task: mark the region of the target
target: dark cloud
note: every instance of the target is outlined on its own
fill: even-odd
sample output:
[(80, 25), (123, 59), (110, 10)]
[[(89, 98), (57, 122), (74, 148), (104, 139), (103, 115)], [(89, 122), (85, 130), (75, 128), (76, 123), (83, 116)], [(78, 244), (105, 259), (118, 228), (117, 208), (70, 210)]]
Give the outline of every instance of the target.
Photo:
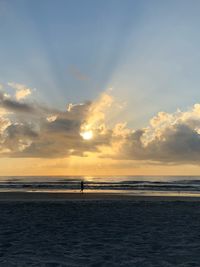
[(200, 135), (195, 131), (197, 130), (192, 129), (187, 125), (183, 124), (179, 124), (168, 128), (166, 128), (161, 137), (156, 137), (145, 146), (142, 140), (145, 131), (139, 130), (133, 133), (127, 137), (121, 148), (119, 157), (128, 159), (139, 160), (145, 160), (158, 162), (175, 163), (190, 163), (194, 162), (196, 163), (200, 162)]
[(0, 106), (5, 109), (9, 111), (17, 112), (30, 113), (35, 112), (35, 108), (28, 104), (19, 102), (11, 99), (6, 98), (1, 92), (0, 97)]
[(58, 117), (56, 120), (46, 124), (46, 130), (48, 130), (50, 132), (54, 133), (59, 132), (57, 133), (64, 132), (68, 133), (72, 132), (74, 134), (75, 132), (79, 132), (80, 128), (80, 123), (82, 123), (78, 120), (72, 120), (61, 118)]

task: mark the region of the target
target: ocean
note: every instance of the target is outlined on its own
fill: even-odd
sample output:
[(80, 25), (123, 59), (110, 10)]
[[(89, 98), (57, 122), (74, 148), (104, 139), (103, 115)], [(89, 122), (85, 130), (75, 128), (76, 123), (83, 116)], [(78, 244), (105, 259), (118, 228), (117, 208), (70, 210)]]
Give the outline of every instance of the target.
[(77, 176), (15, 176), (0, 176), (0, 192), (15, 191), (24, 191), (28, 192), (32, 191), (41, 192), (80, 192), (80, 185), (81, 181), (84, 181), (84, 191), (89, 193), (91, 192), (118, 193), (122, 194), (141, 195), (173, 195), (200, 196), (200, 176)]

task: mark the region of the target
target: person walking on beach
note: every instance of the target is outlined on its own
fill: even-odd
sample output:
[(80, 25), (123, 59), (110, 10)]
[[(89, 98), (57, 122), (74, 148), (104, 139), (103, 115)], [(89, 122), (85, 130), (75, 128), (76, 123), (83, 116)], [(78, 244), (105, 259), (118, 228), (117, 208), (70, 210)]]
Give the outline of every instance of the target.
[(82, 179), (81, 184), (81, 191), (80, 189), (81, 193), (83, 193), (84, 189), (84, 183)]

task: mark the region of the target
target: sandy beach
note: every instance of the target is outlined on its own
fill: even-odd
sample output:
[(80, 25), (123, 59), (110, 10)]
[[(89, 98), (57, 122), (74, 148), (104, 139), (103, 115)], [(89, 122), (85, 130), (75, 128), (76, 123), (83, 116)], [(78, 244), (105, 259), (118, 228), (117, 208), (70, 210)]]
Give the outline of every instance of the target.
[[(56, 195), (52, 198), (49, 194), (15, 194), (1, 194), (0, 208), (1, 212), (0, 229), (0, 267), (7, 267), (76, 267), (108, 267), (112, 266), (129, 267), (168, 267), (199, 266), (200, 259), (199, 250), (200, 242), (199, 238), (200, 224), (199, 202), (194, 201), (131, 201), (127, 198), (104, 199), (98, 202), (96, 195)], [(48, 201), (25, 201), (23, 200), (43, 199)], [(142, 200), (160, 200), (157, 198), (142, 198)], [(10, 201), (12, 195), (12, 200), (21, 200), (23, 201)], [(56, 199), (69, 201), (54, 201)], [(135, 200), (140, 200), (140, 198), (131, 198)]]
[(117, 266), (124, 267), (168, 267), (199, 266), (200, 259), (199, 252), (199, 224), (200, 220), (199, 205), (200, 197), (173, 195), (163, 196), (153, 195), (132, 195), (117, 193), (99, 193), (89, 192), (85, 193), (39, 192), (9, 191), (11, 192), (0, 192), (0, 208), (1, 212), (0, 229), (0, 267), (7, 267), (83, 267), (113, 267)]
[(135, 201), (155, 201), (159, 202), (166, 201), (193, 201), (197, 202), (200, 201), (200, 196), (184, 195), (141, 195), (137, 195), (114, 193), (74, 193), (52, 192), (21, 192), (0, 192), (0, 201), (73, 201), (77, 200), (81, 201), (100, 200), (98, 201), (111, 200), (115, 200), (120, 201), (124, 200)]

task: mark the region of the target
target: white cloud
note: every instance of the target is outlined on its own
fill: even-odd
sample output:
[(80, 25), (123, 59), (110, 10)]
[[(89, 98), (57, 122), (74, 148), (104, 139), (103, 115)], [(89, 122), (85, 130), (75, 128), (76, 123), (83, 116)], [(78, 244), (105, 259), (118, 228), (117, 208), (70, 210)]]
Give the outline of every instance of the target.
[(30, 95), (31, 95), (32, 91), (31, 89), (26, 86), (27, 85), (11, 82), (9, 82), (8, 85), (12, 88), (16, 90), (15, 96), (17, 100), (19, 100), (24, 99)]
[(11, 125), (11, 123), (9, 119), (7, 118), (5, 118), (1, 116), (0, 119), (0, 134), (3, 134), (7, 127)]
[(57, 118), (57, 116), (55, 115), (51, 115), (53, 116), (49, 116), (46, 118), (48, 122), (54, 122)]

